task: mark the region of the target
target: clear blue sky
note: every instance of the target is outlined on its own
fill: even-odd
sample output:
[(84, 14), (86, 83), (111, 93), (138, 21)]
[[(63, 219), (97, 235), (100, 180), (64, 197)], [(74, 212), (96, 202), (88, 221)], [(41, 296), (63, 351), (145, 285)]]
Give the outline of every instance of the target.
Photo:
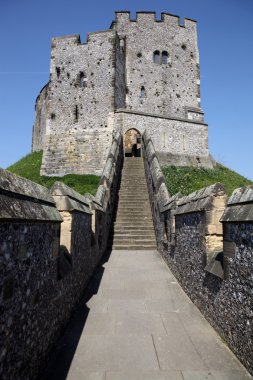
[(253, 180), (253, 128), (252, 124), (253, 102), (253, 0), (98, 0), (94, 1), (74, 0), (0, 0), (0, 39), (1, 43), (0, 66), (0, 166), (5, 168), (31, 151), (32, 126), (34, 121), (34, 104), (39, 91), (49, 80), (50, 37), (71, 34), (80, 34), (82, 41), (85, 41), (87, 32), (108, 29), (113, 18), (115, 10), (130, 10), (134, 18), (136, 10), (156, 11), (159, 18), (161, 12), (169, 12), (184, 17), (192, 18), (198, 20), (198, 31), (201, 73), (201, 98), (206, 120), (209, 125), (209, 149), (215, 159), (245, 176)]

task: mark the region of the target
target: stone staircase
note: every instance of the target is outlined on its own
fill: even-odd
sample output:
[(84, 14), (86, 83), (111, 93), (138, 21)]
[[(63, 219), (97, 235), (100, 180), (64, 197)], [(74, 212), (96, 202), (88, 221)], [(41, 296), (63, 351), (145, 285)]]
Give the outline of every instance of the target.
[(143, 160), (142, 158), (130, 157), (125, 157), (122, 173), (119, 197), (118, 207), (112, 235), (112, 248), (118, 250), (144, 250), (155, 249), (157, 248), (152, 216), (150, 205)]

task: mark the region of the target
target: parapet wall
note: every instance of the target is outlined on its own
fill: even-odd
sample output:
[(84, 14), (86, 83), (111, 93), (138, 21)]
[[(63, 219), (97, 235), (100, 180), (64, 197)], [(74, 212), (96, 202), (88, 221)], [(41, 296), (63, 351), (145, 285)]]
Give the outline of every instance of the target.
[(169, 13), (161, 12), (161, 19), (157, 18), (156, 12), (149, 11), (145, 12), (146, 11), (136, 12), (136, 18), (131, 17), (131, 13), (128, 11), (115, 11), (115, 20), (112, 24), (111, 28), (115, 28), (115, 23), (122, 23), (124, 24), (129, 22), (134, 23), (141, 24), (142, 22), (147, 23), (163, 23), (166, 25), (174, 25), (175, 27), (192, 28), (196, 28), (196, 21), (188, 18), (184, 18), (182, 24), (180, 21), (180, 17)]
[(0, 337), (0, 376), (2, 380), (17, 379), (36, 379), (40, 369), (45, 364), (51, 348), (56, 342), (62, 330), (67, 323), (75, 307), (82, 296), (84, 288), (107, 248), (107, 243), (122, 162), (122, 136), (118, 133), (114, 138), (107, 162), (105, 174), (95, 197), (81, 195), (60, 182), (55, 183), (50, 192), (44, 187), (0, 169), (0, 266), (2, 275), (0, 279), (1, 296), (0, 301), (0, 322), (1, 326)]
[(253, 374), (253, 347), (252, 342), (253, 320), (252, 316), (253, 304), (252, 292), (253, 286), (252, 272), (253, 248), (253, 186), (235, 190), (228, 203), (224, 188), (221, 184), (215, 184), (184, 197), (179, 194), (173, 197), (169, 195), (154, 152), (151, 139), (144, 133), (144, 152), (146, 172), (149, 185), (149, 190), (154, 218), (158, 248), (167, 263), (188, 295), (249, 371)]

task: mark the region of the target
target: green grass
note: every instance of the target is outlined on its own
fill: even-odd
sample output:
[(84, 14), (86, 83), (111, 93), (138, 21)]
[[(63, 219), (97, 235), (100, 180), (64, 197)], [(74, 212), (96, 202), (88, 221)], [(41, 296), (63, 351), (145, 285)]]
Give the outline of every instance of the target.
[(235, 172), (225, 167), (218, 163), (213, 169), (209, 169), (189, 167), (185, 167), (165, 166), (162, 168), (166, 181), (169, 193), (173, 195), (179, 192), (183, 195), (187, 195), (195, 191), (208, 186), (215, 183), (219, 182), (223, 184), (228, 195), (231, 195), (234, 189), (242, 187), (253, 184), (253, 182), (249, 180)]
[(40, 176), (40, 170), (42, 159), (42, 151), (38, 152), (34, 152), (24, 157), (14, 164), (6, 169), (11, 172), (28, 179), (34, 182), (49, 188), (57, 181), (61, 181), (81, 194), (88, 193), (95, 195), (99, 183), (100, 177), (93, 175), (85, 175), (69, 174), (62, 177), (52, 177)]
[[(180, 191), (182, 195), (187, 195), (197, 190), (215, 183), (220, 182), (224, 184), (227, 194), (230, 195), (234, 189), (252, 184), (253, 182), (243, 177), (237, 173), (219, 164), (217, 164), (213, 169), (209, 169), (189, 167), (164, 166), (162, 169), (165, 176), (168, 188), (170, 194), (173, 195)], [(93, 175), (83, 175), (71, 174), (61, 177), (52, 177), (40, 176), (40, 170), (42, 158), (42, 152), (36, 152), (29, 154), (8, 168), (8, 170), (16, 174), (31, 180), (48, 188), (49, 188), (57, 181), (61, 181), (81, 194), (88, 193), (95, 195), (99, 183), (100, 177)]]

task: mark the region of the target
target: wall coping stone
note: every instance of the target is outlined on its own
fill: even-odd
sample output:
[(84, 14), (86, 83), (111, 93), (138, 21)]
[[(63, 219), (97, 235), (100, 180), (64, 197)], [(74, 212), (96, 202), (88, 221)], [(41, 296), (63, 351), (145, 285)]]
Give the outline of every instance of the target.
[(228, 206), (236, 204), (247, 203), (253, 203), (253, 185), (251, 185), (241, 188), (235, 189), (232, 194), (228, 201)]
[(176, 194), (168, 199), (168, 202), (164, 205), (163, 212), (165, 212), (176, 208), (177, 207), (177, 203), (182, 196), (180, 192)]
[(221, 219), (220, 220), (221, 223), (228, 222), (253, 222), (253, 185), (251, 185), (241, 188), (235, 189), (228, 201), (227, 206)]
[(202, 189), (194, 192), (189, 195), (179, 199), (178, 204), (178, 208), (175, 214), (183, 214), (193, 212), (197, 212), (211, 209), (213, 205), (213, 198), (219, 196), (223, 196), (226, 194), (223, 184), (217, 183)]
[(53, 198), (47, 188), (43, 186), (24, 178), (10, 172), (1, 168), (0, 169), (0, 193), (10, 193), (23, 196), (24, 197), (42, 201), (46, 203), (54, 205), (55, 203)]
[(3, 169), (0, 169), (0, 219), (3, 221), (23, 221), (36, 222), (40, 221), (53, 222), (62, 222), (61, 216), (55, 206), (55, 202), (48, 189), (27, 179), (23, 178)]
[(197, 120), (193, 120), (184, 118), (174, 117), (168, 115), (164, 115), (158, 114), (149, 113), (138, 111), (131, 110), (131, 111), (124, 109), (118, 108), (120, 109), (115, 110), (115, 113), (122, 113), (138, 115), (143, 116), (152, 117), (157, 118), (170, 120), (179, 121), (187, 123), (196, 124), (202, 125), (207, 127), (209, 125), (205, 123)]
[(92, 212), (89, 207), (90, 206), (85, 206), (85, 205), (67, 196), (55, 196), (54, 198), (56, 202), (56, 204), (58, 211), (65, 211), (72, 212), (77, 211), (82, 212), (88, 214), (92, 214)]
[(89, 202), (91, 209), (99, 210), (100, 211), (104, 211), (102, 205), (97, 198), (90, 194), (85, 194), (85, 195), (87, 198)]
[(79, 203), (84, 204), (84, 205), (89, 207), (89, 203), (85, 196), (84, 196), (79, 193), (62, 182), (58, 182), (58, 181), (54, 183), (55, 184), (51, 187), (50, 191), (53, 196), (67, 196), (72, 199), (79, 202)]
[(215, 184), (209, 186), (196, 191), (188, 195), (181, 198), (178, 203), (179, 206), (195, 201), (205, 198), (209, 196), (216, 195), (214, 196), (221, 195), (225, 195), (225, 189), (223, 184), (219, 183), (215, 183)]
[(106, 196), (107, 191), (105, 187), (103, 185), (99, 185), (97, 190), (96, 195), (97, 203), (103, 208), (104, 203)]
[(253, 202), (252, 204), (236, 205), (229, 205), (225, 210), (220, 220), (221, 223), (228, 222), (252, 222), (253, 220)]

